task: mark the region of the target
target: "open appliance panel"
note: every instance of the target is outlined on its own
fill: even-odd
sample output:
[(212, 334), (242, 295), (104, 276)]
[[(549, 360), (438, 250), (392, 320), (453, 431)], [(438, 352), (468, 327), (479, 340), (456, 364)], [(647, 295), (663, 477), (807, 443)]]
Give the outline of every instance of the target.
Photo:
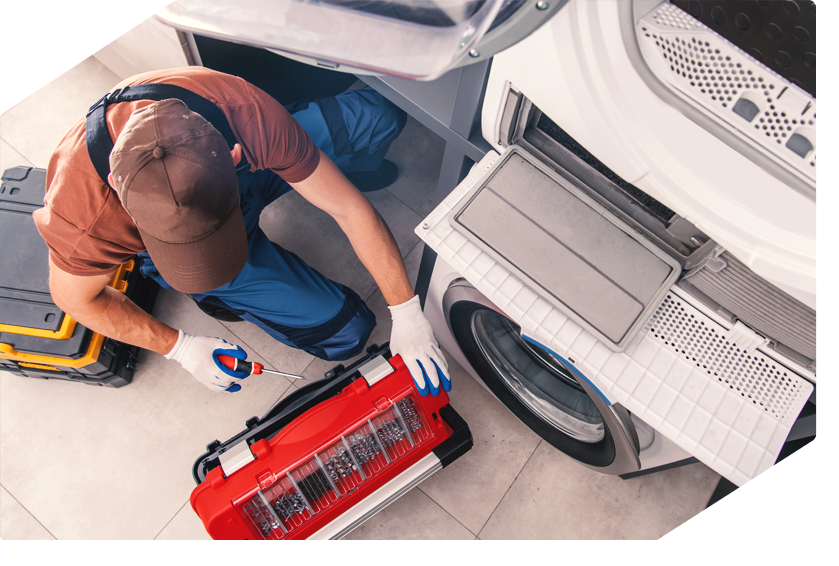
[[(719, 246), (744, 263), (755, 274), (811, 310), (815, 308), (815, 201), (734, 147), (730, 143), (686, 115), (686, 110), (651, 88), (635, 65), (632, 42), (638, 50), (632, 2), (570, 2), (551, 21), (520, 43), (494, 58), (483, 105), (482, 130), (485, 138), (500, 151), (510, 143), (538, 148), (533, 152), (547, 163), (557, 160), (550, 147), (556, 134), (573, 140), (604, 167), (595, 169), (589, 160), (582, 160), (590, 170), (602, 175), (605, 168), (645, 195), (650, 201), (624, 194), (622, 183), (605, 197), (637, 222), (657, 244), (681, 257), (687, 272), (699, 264)], [(598, 185), (584, 178), (584, 183), (603, 197)], [(512, 113), (522, 116), (520, 121), (504, 119)], [(584, 174), (562, 165), (578, 177)], [(526, 106), (538, 108), (538, 117)]]
[(548, 301), (449, 224), (449, 215), (501, 156), (491, 151), (415, 231), (433, 250), (508, 318), (520, 326), (522, 335), (539, 342), (574, 365), (610, 403), (619, 403), (672, 442), (739, 486), (774, 465), (787, 438), (815, 435), (815, 418), (800, 419), (802, 409), (814, 399), (813, 372), (803, 371), (775, 351), (767, 356), (765, 339), (738, 322), (732, 324), (674, 285), (642, 333), (638, 333), (624, 352), (615, 352)]
[(532, 287), (541, 289), (543, 297), (576, 321), (615, 351), (622, 351), (641, 328), (680, 273), (680, 263), (665, 253), (581, 189), (567, 182), (524, 150), (512, 145), (448, 217), (450, 225)]

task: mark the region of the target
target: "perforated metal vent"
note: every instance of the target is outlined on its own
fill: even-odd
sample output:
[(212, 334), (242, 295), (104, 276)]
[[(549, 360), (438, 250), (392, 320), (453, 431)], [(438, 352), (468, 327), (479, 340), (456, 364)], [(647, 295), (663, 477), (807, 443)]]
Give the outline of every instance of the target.
[(758, 351), (747, 353), (725, 340), (726, 330), (673, 293), (669, 293), (647, 325), (648, 331), (672, 350), (726, 386), (782, 422), (790, 426), (797, 416), (797, 410), (791, 411), (791, 407), (800, 407), (803, 402), (798, 400), (803, 396), (809, 396), (811, 387), (804, 385), (804, 379), (793, 371)]
[(726, 265), (718, 271), (706, 268), (700, 269), (688, 275), (681, 284), (687, 287), (693, 286), (760, 334), (791, 349), (815, 363), (816, 357), (816, 311), (803, 304), (760, 277), (727, 251), (719, 255)]
[(804, 91), (755, 60), (697, 20), (673, 5), (666, 2), (638, 22), (637, 36), (646, 62), (659, 77), (697, 105), (808, 178), (815, 184), (816, 172), (816, 101)]

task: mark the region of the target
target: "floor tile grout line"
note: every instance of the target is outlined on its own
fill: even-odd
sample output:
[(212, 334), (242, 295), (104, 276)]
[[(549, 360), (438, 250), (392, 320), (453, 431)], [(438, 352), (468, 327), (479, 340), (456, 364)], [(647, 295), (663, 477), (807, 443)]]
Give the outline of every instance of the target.
[(59, 540), (42, 522), (35, 517), (33, 513), (32, 513), (12, 494), (10, 490), (1, 484), (0, 486), (14, 501), (18, 503), (25, 512), (34, 520), (55, 540)]
[(162, 533), (172, 522), (183, 509), (189, 504), (189, 500), (187, 500), (175, 513), (160, 530), (153, 538), (152, 540), (156, 540)]
[(32, 161), (27, 157), (11, 143), (7, 140), (0, 135), (0, 139), (5, 143), (21, 157), (26, 161), (26, 165), (22, 166), (28, 166), (35, 167)]
[(397, 201), (420, 217), (420, 222), (426, 218), (430, 212), (424, 214), (420, 211), (414, 209), (412, 206), (405, 202), (396, 195), (390, 191), (386, 187), (384, 190)]
[(272, 403), (270, 407), (267, 409), (262, 417), (260, 417), (260, 422), (286, 397), (289, 392), (289, 390), (295, 388), (294, 384), (292, 381), (287, 388), (280, 394), (276, 401)]
[(520, 477), (523, 471), (532, 459), (538, 449), (544, 442), (544, 440), (540, 438), (540, 440), (527, 460), (521, 468), (513, 481), (500, 499), (498, 503), (482, 526), (477, 535), (479, 537), (484, 529), (500, 506), (504, 499)]
[(472, 534), (476, 537), (478, 536), (465, 525), (450, 513), (429, 495), (421, 489), (422, 485), (421, 483), (415, 487), (435, 505), (444, 513), (446, 514), (459, 524), (471, 534)]

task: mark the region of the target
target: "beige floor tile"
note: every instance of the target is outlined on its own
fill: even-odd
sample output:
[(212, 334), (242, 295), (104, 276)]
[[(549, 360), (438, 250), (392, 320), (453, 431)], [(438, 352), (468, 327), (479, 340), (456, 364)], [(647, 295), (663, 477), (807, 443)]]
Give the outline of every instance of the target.
[(420, 489), (471, 531), (478, 534), (539, 444), (540, 438), (514, 417), (508, 410), (477, 383), (451, 356), (447, 356), (452, 382), (452, 390), (449, 394), (452, 406), (466, 421), (473, 435), (474, 445), (470, 451), (420, 485)]
[(117, 76), (94, 58), (90, 57), (9, 110), (0, 117), (0, 136), (36, 167), (46, 167), (51, 154), (62, 137), (73, 124), (84, 117), (89, 107), (110, 90), (119, 80)]
[(174, 517), (155, 538), (155, 540), (211, 540), (205, 529), (203, 524), (188, 502), (187, 502)]
[(0, 488), (0, 539), (7, 541), (18, 540), (54, 540), (53, 536), (22, 506), (9, 494), (5, 488)]
[[(261, 415), (289, 388), (289, 381), (252, 376), (242, 391), (232, 394), (214, 393), (206, 389), (176, 363), (144, 351), (133, 383), (120, 389), (102, 388), (52, 380), (47, 381), (4, 375), (0, 384), (0, 482), (52, 533), (59, 539), (150, 539), (157, 535), (188, 499), (194, 485), (191, 474), (192, 463), (213, 439), (226, 440), (241, 431), (247, 418)], [(161, 318), (192, 333), (204, 333), (230, 340), (232, 336), (224, 327), (196, 310), (189, 300), (177, 293), (160, 293), (155, 311)]]
[[(423, 126), (410, 116), (402, 133), (393, 143), (386, 157), (399, 167), (399, 178), (390, 186), (385, 189), (423, 218), (433, 210), (433, 203), (445, 146), (444, 140)], [(419, 191), (418, 187), (428, 187)]]
[(0, 173), (14, 167), (21, 166), (32, 167), (33, 165), (14, 148), (4, 140), (0, 139)]
[(616, 476), (606, 476), (583, 467), (544, 441), (539, 447), (479, 535), (482, 540), (499, 539), (657, 539), (704, 510), (720, 476), (702, 464), (694, 464), (624, 481)]
[(390, 505), (347, 536), (347, 540), (472, 540), (476, 537), (432, 500), (419, 490), (415, 488)]

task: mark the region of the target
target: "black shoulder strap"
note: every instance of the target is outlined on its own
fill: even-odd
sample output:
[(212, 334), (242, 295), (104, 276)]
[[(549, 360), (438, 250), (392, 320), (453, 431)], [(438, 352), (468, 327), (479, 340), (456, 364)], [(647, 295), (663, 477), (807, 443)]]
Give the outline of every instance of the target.
[[(121, 88), (105, 95), (90, 108), (86, 117), (86, 142), (89, 156), (97, 172), (104, 183), (108, 185), (108, 175), (110, 171), (109, 157), (114, 145), (109, 134), (106, 121), (106, 110), (108, 105), (128, 101), (178, 99), (184, 102), (188, 108), (202, 116), (220, 132), (231, 149), (237, 142), (225, 115), (214, 103), (182, 87), (166, 84), (147, 84)], [(236, 167), (237, 175), (248, 171), (250, 166), (244, 157)]]
[(332, 140), (334, 148), (334, 152), (337, 157), (353, 154), (353, 150), (345, 120), (335, 97), (327, 97), (316, 101), (324, 118)]

